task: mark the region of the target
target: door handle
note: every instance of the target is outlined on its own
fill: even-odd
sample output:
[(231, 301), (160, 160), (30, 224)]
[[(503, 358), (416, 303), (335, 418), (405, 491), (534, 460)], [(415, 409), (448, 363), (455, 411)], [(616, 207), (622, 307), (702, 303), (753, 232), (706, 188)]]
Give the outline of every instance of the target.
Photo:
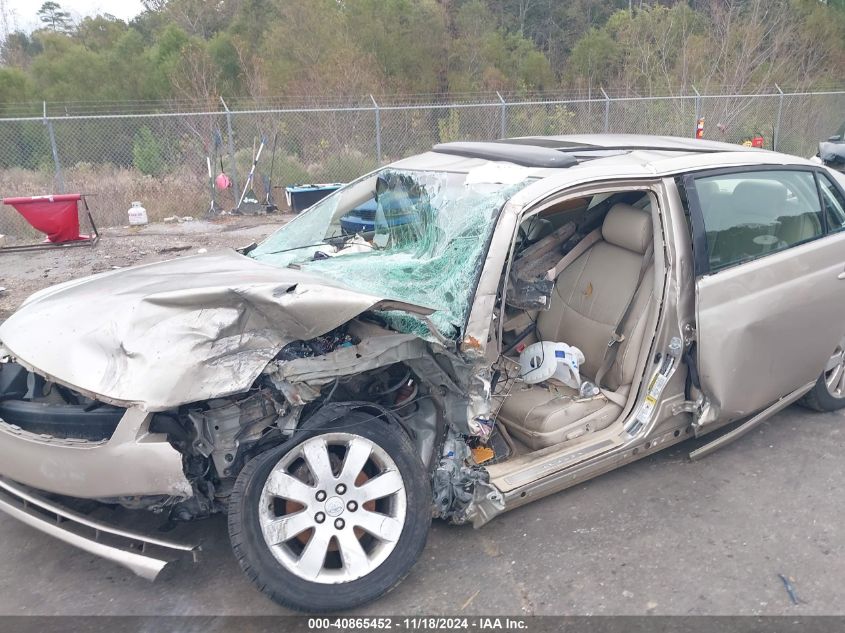
[(840, 272), (837, 276), (837, 279), (841, 280), (845, 280), (845, 271), (842, 271), (844, 272)]

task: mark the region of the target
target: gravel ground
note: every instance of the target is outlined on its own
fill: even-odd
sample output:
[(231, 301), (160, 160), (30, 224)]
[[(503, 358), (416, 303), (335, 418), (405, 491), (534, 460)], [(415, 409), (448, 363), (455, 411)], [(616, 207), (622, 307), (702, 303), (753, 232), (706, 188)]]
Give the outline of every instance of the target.
[(176, 224), (150, 224), (143, 227), (125, 227), (109, 228), (101, 230), (102, 240), (94, 247), (79, 247), (23, 252), (0, 252), (0, 287), (6, 288), (0, 295), (0, 322), (6, 319), (28, 295), (44, 287), (87, 275), (136, 264), (149, 263), (195, 253), (201, 248), (240, 247), (262, 239), (293, 217), (290, 213), (270, 216), (230, 216), (212, 221), (198, 220)]

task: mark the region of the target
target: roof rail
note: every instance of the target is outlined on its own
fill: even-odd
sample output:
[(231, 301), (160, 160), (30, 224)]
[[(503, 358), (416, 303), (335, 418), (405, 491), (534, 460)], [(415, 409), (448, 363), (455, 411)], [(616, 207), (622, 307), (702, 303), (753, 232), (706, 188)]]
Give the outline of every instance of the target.
[(667, 151), (693, 153), (719, 153), (717, 152), (752, 150), (749, 148), (714, 140), (661, 136), (618, 134), (586, 134), (582, 135), (538, 136), (519, 137), (500, 140), (504, 144), (514, 144), (546, 148), (568, 153), (598, 150), (636, 151), (638, 150), (653, 151)]
[(505, 161), (524, 166), (544, 168), (565, 168), (575, 166), (578, 162), (574, 157), (553, 149), (542, 147), (513, 143), (491, 142), (448, 142), (434, 145), (433, 152), (456, 155), (471, 158), (476, 158), (494, 161)]

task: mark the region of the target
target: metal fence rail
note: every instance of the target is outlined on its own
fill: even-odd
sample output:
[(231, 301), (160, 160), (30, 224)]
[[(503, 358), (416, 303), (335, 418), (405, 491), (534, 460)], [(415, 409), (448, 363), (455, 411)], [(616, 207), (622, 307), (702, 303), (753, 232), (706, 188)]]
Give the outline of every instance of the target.
[[(764, 94), (691, 95), (660, 97), (611, 97), (602, 90), (600, 97), (559, 99), (537, 96), (519, 99), (495, 93), (494, 98), (459, 99), (448, 103), (423, 103), (418, 95), (407, 103), (374, 97), (347, 107), (326, 105), (230, 110), (222, 100), (218, 111), (119, 114), (56, 114), (57, 109), (44, 104), (41, 116), (0, 119), (0, 195), (17, 196), (67, 192), (95, 194), (91, 200), (99, 225), (125, 225), (132, 200), (141, 200), (152, 220), (172, 216), (204, 216), (212, 205), (206, 158), (216, 155), (212, 169), (215, 176), (223, 167), (238, 188), (243, 186), (253, 155), (253, 145), (264, 138), (268, 144), (260, 162), (254, 190), (264, 200), (267, 180), (276, 186), (296, 183), (346, 181), (392, 160), (429, 149), (434, 143), (458, 140), (489, 140), (511, 136), (604, 132), (693, 136), (698, 118), (705, 118), (705, 138), (738, 143), (757, 134), (764, 136), (765, 147), (806, 157), (815, 154), (818, 142), (834, 133), (845, 120), (845, 90), (785, 93), (778, 88)], [(32, 237), (26, 223), (9, 207), (0, 208), (0, 232), (11, 239)], [(238, 203), (234, 188), (217, 194), (218, 208), (231, 209)], [(279, 139), (273, 168), (270, 175), (270, 146), (275, 135)], [(283, 202), (276, 189), (276, 204)]]

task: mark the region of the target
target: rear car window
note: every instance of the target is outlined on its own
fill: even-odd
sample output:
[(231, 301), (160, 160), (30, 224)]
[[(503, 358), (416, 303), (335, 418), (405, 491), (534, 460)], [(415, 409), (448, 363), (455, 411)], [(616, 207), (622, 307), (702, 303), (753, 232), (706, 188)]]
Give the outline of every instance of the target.
[(806, 242), (822, 235), (824, 223), (814, 176), (810, 171), (767, 170), (756, 172), (752, 171), (696, 178), (695, 184), (705, 228), (710, 271), (712, 272)]

